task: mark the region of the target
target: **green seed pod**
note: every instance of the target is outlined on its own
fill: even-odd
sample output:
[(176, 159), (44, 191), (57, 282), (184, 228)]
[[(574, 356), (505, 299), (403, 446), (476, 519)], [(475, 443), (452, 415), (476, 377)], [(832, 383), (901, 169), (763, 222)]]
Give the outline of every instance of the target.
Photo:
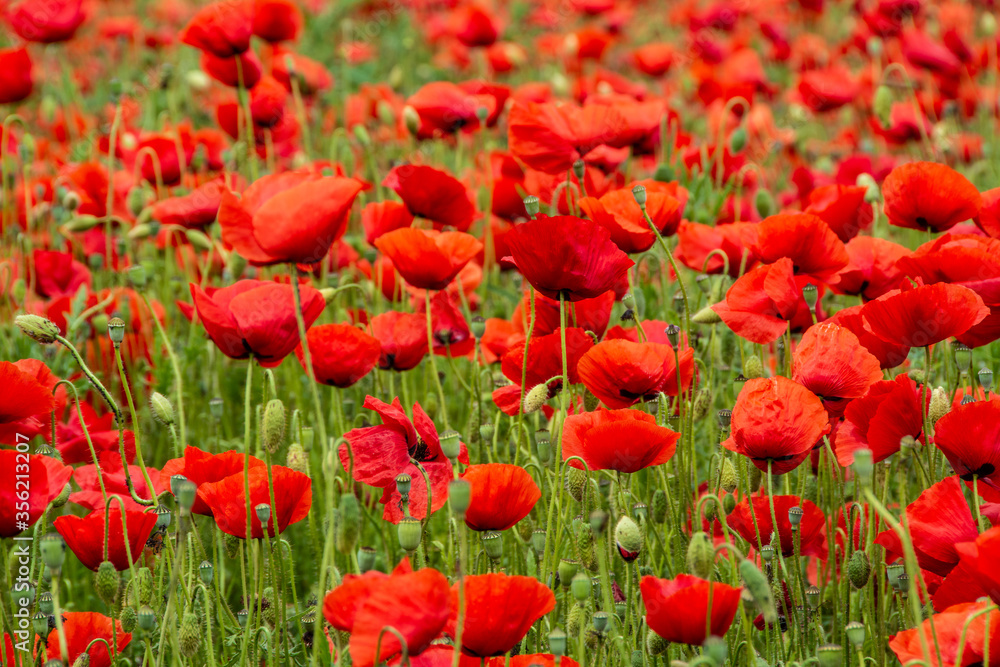
[(415, 552), (419, 545), (422, 537), (422, 525), (419, 520), (411, 516), (405, 516), (397, 526), (397, 534), (401, 547), (408, 552)]
[(59, 571), (65, 559), (66, 543), (60, 534), (56, 533), (48, 533), (39, 540), (39, 548), (44, 563), (51, 571)]
[(479, 427), (479, 435), (483, 442), (492, 442), (494, 432), (494, 428), (492, 423), (487, 422)]
[(42, 344), (50, 344), (55, 342), (57, 337), (60, 333), (59, 327), (52, 321), (37, 315), (27, 314), (17, 316), (14, 321), (16, 326), (26, 335), (36, 341)]
[(196, 617), (194, 613), (189, 612), (185, 613), (178, 632), (178, 638), (181, 654), (188, 658), (192, 658), (197, 654), (201, 644), (201, 631)]
[(743, 375), (748, 379), (755, 379), (763, 377), (764, 373), (762, 362), (758, 356), (753, 355), (746, 358), (743, 370)]
[(270, 400), (265, 409), (263, 421), (262, 443), (265, 449), (272, 454), (276, 452), (280, 447), (284, 438), (286, 422), (285, 408), (283, 402), (279, 399), (275, 398)]
[(647, 654), (651, 656), (658, 656), (664, 654), (669, 648), (669, 642), (651, 630), (647, 630), (646, 641), (645, 643)]
[(721, 465), (720, 473), (720, 486), (726, 493), (730, 494), (734, 492), (738, 484), (738, 474), (734, 464), (729, 458), (724, 458)]
[(534, 530), (534, 524), (530, 516), (527, 516), (516, 524), (514, 528), (523, 542), (529, 541)]
[(454, 479), (449, 485), (449, 494), (448, 499), (452, 510), (457, 517), (463, 519), (471, 501), (471, 486), (469, 482), (463, 479)]
[(866, 635), (866, 628), (864, 624), (856, 621), (847, 624), (845, 627), (845, 634), (849, 642), (856, 648), (860, 648), (864, 643)]
[(293, 470), (309, 475), (309, 457), (300, 443), (292, 443), (289, 447), (286, 456), (286, 466)]
[(854, 588), (860, 590), (868, 583), (872, 568), (869, 560), (865, 552), (861, 550), (857, 550), (853, 552), (848, 565), (848, 578)]
[(816, 653), (818, 661), (819, 667), (840, 667), (843, 663), (843, 647), (837, 644), (826, 644), (818, 647)]
[(360, 534), (361, 522), (361, 514), (357, 498), (351, 493), (341, 494), (339, 506), (339, 519), (335, 536), (337, 550), (344, 555), (354, 551)]
[(131, 606), (127, 606), (122, 609), (119, 619), (124, 632), (131, 633), (135, 628), (137, 621), (137, 614), (135, 609)]
[(152, 631), (155, 628), (157, 619), (154, 610), (147, 605), (142, 605), (137, 614), (138, 625), (141, 630), (148, 632)]
[(703, 531), (699, 531), (693, 534), (687, 548), (685, 563), (689, 573), (703, 579), (708, 579), (714, 566), (715, 556), (714, 546), (710, 537)]
[(616, 527), (615, 534), (616, 543), (619, 554), (625, 562), (633, 562), (638, 558), (642, 549), (644, 540), (643, 534), (641, 530), (634, 520), (627, 516), (622, 516)]
[(175, 422), (174, 410), (170, 401), (163, 395), (158, 392), (153, 392), (150, 398), (150, 403), (151, 411), (155, 419), (160, 423), (167, 426), (171, 425)]
[(503, 556), (503, 547), (502, 534), (497, 531), (488, 531), (482, 534), (482, 542), (484, 550), (489, 558), (497, 563)]
[(777, 612), (771, 587), (766, 577), (751, 560), (743, 560), (740, 564), (739, 570), (745, 586), (763, 616), (766, 623), (770, 624), (777, 621)]
[(579, 570), (579, 563), (573, 559), (561, 559), (557, 567), (557, 571), (560, 583), (564, 587), (570, 587), (572, 580), (577, 574)]
[(591, 577), (587, 574), (579, 572), (571, 579), (571, 588), (574, 599), (578, 602), (585, 602), (592, 594)]
[(102, 601), (110, 607), (117, 597), (120, 585), (120, 580), (119, 575), (114, 566), (110, 561), (104, 560), (100, 565), (94, 576), (95, 584), (95, 590)]
[(652, 521), (658, 524), (662, 524), (665, 522), (668, 512), (667, 498), (664, 490), (659, 488), (655, 490), (650, 503), (650, 517)]

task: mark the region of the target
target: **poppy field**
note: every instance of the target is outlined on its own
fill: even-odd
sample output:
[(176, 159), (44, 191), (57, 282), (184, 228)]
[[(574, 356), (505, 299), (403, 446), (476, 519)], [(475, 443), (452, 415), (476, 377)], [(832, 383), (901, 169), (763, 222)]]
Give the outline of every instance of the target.
[(1000, 667), (1000, 395), (994, 391), (1000, 356), (1000, 38), (993, 0), (0, 0), (0, 667), (811, 667)]

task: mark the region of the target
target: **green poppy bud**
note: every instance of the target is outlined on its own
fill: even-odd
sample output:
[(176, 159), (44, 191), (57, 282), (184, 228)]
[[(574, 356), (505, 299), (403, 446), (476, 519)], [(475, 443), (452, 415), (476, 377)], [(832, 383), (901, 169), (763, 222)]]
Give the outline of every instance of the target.
[(15, 324), (25, 335), (42, 344), (49, 344), (54, 343), (60, 332), (59, 327), (52, 321), (38, 315), (26, 314), (15, 317)]
[(608, 519), (608, 514), (599, 508), (592, 511), (589, 518), (592, 531), (597, 535), (603, 534), (607, 525)]
[(525, 395), (522, 407), (524, 414), (532, 414), (540, 409), (548, 399), (549, 390), (547, 384), (541, 383), (530, 389)]
[(295, 471), (308, 475), (310, 471), (309, 466), (309, 457), (300, 443), (294, 443), (289, 446), (286, 455), (286, 466)]
[(172, 404), (166, 397), (158, 392), (153, 392), (150, 398), (150, 403), (151, 411), (155, 419), (162, 424), (168, 426), (173, 424), (175, 420), (174, 411)]
[(615, 535), (616, 543), (620, 556), (627, 562), (632, 562), (638, 558), (642, 549), (644, 540), (642, 531), (632, 518), (623, 515), (616, 526)]
[(691, 316), (691, 322), (698, 324), (703, 324), (708, 325), (720, 323), (722, 320), (720, 316), (713, 310), (711, 306), (706, 306)]
[(181, 622), (178, 634), (178, 640), (181, 654), (187, 658), (192, 658), (197, 654), (201, 644), (201, 633), (197, 619), (193, 612), (185, 613)]
[(126, 606), (122, 610), (119, 616), (119, 620), (122, 626), (123, 632), (130, 633), (135, 629), (137, 622), (137, 614), (135, 609), (130, 606)]
[(102, 601), (106, 604), (110, 606), (117, 597), (120, 585), (120, 580), (119, 575), (113, 563), (106, 560), (100, 563), (99, 567), (94, 576), (95, 584), (95, 590)]
[(756, 192), (754, 203), (756, 211), (761, 218), (768, 217), (776, 212), (776, 204), (772, 195), (768, 190), (761, 188)]
[(741, 124), (740, 126), (735, 129), (730, 136), (729, 147), (732, 154), (738, 153), (743, 150), (747, 143), (747, 133)]
[(373, 547), (367, 546), (362, 546), (358, 551), (358, 560), (359, 568), (362, 574), (371, 570), (375, 567), (377, 552)]
[(712, 660), (715, 665), (725, 665), (728, 657), (728, 646), (726, 642), (723, 638), (715, 636), (709, 636), (702, 645), (703, 653)]
[(262, 444), (267, 451), (273, 454), (280, 448), (284, 438), (286, 426), (286, 414), (283, 402), (279, 398), (274, 398), (267, 403), (264, 413), (263, 421)]
[(883, 128), (887, 128), (891, 126), (891, 114), (893, 103), (893, 95), (891, 90), (886, 84), (880, 84), (876, 89), (873, 100), (873, 111)]
[(933, 390), (928, 408), (928, 417), (932, 425), (951, 410), (951, 402), (948, 397), (947, 393), (944, 388), (939, 386)]
[(697, 531), (692, 537), (687, 548), (685, 562), (689, 573), (703, 579), (709, 578), (714, 567), (715, 557), (715, 550), (711, 538), (703, 531)]
[(646, 642), (645, 643), (647, 654), (651, 656), (658, 656), (664, 654), (669, 648), (669, 642), (665, 639), (651, 630), (647, 630)]
[(771, 624), (777, 621), (777, 612), (771, 587), (766, 577), (751, 560), (743, 560), (739, 567), (740, 573), (746, 588), (767, 623)]
[(44, 564), (53, 572), (57, 572), (60, 570), (65, 558), (66, 544), (61, 535), (57, 533), (49, 533), (41, 537), (39, 543), (39, 547)]
[(756, 379), (764, 376), (763, 365), (759, 357), (755, 355), (747, 357), (743, 370), (743, 375), (748, 379)]

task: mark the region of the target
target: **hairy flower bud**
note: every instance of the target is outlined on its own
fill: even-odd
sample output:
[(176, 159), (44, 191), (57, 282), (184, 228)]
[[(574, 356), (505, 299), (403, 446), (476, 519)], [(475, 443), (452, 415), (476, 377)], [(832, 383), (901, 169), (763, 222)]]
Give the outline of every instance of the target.
[(544, 404), (548, 398), (548, 387), (544, 382), (534, 387), (525, 394), (522, 409), (525, 414), (532, 414), (540, 409)]
[(265, 449), (272, 454), (276, 452), (280, 447), (284, 438), (286, 423), (286, 416), (284, 404), (280, 399), (274, 398), (269, 401), (265, 409), (263, 420), (262, 443)]
[(620, 555), (626, 562), (632, 562), (637, 559), (642, 549), (644, 540), (642, 531), (632, 518), (626, 516), (622, 516), (617, 525), (615, 531), (616, 544)]
[(339, 519), (335, 536), (337, 550), (344, 555), (353, 552), (357, 544), (361, 528), (361, 516), (360, 507), (356, 496), (352, 493), (341, 494), (339, 506)]
[(703, 579), (709, 578), (714, 567), (715, 555), (714, 546), (710, 537), (703, 531), (697, 531), (692, 537), (686, 552), (686, 565), (689, 573)]
[(752, 561), (744, 560), (740, 563), (739, 570), (745, 586), (763, 616), (766, 623), (770, 625), (778, 619), (771, 587), (766, 577)]
[(95, 590), (99, 598), (106, 604), (111, 606), (115, 600), (118, 594), (120, 583), (119, 575), (113, 563), (106, 560), (101, 562), (94, 576)]
[(650, 516), (653, 522), (661, 525), (666, 519), (668, 511), (667, 497), (663, 489), (656, 489), (653, 494), (650, 505)]
[(197, 654), (201, 644), (201, 632), (196, 615), (190, 611), (184, 614), (178, 633), (178, 640), (181, 654), (188, 658), (192, 658)]
[(150, 398), (150, 403), (151, 411), (155, 419), (162, 424), (167, 426), (172, 425), (175, 421), (174, 410), (170, 401), (163, 395), (158, 392), (153, 392)]
[(691, 316), (691, 320), (693, 323), (710, 325), (720, 323), (722, 320), (720, 316), (713, 310), (711, 306), (706, 306)]
[(763, 365), (759, 357), (755, 355), (753, 355), (746, 358), (743, 370), (743, 375), (748, 379), (755, 379), (763, 377), (764, 373), (763, 369)]
[(848, 569), (848, 578), (854, 588), (860, 590), (868, 583), (872, 568), (869, 560), (865, 552), (861, 550), (855, 550), (849, 560)]
[(944, 388), (939, 386), (933, 390), (928, 408), (928, 418), (933, 425), (942, 417), (950, 411), (951, 407), (951, 403)]
[(50, 344), (55, 342), (57, 337), (60, 333), (59, 327), (52, 321), (38, 315), (26, 314), (15, 317), (15, 324), (23, 333), (37, 342), (44, 344)]

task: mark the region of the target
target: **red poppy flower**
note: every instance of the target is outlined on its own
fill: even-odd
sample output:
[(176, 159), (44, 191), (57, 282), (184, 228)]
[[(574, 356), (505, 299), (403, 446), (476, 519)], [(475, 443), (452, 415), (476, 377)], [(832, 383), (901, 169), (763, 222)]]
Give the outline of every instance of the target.
[[(1000, 659), (1000, 613), (994, 611), (983, 613), (987, 608), (987, 601), (954, 605), (922, 622), (919, 627), (902, 631), (893, 636), (888, 644), (902, 665), (925, 660), (924, 645), (931, 647), (931, 666), (958, 665), (962, 667), (974, 667), (978, 665), (996, 665)], [(988, 633), (989, 637), (990, 654), (988, 658), (982, 654)], [(942, 663), (937, 663), (936, 656), (940, 650)]]
[[(922, 492), (918, 498), (907, 506), (906, 514), (908, 532), (920, 568), (945, 577), (961, 560), (956, 547), (958, 543), (975, 541), (979, 533), (957, 477), (948, 477)], [(874, 542), (886, 548), (886, 562), (904, 557), (902, 544), (896, 532), (890, 529), (877, 534)]]
[[(768, 496), (761, 494), (753, 496), (751, 500), (743, 499), (727, 517), (728, 526), (737, 532), (756, 549), (762, 544), (769, 544), (773, 533), (777, 532), (783, 557), (791, 557), (795, 555), (812, 556), (825, 560), (828, 552), (825, 530), (825, 517), (822, 511), (812, 502), (793, 495), (777, 495), (772, 498), (778, 527), (773, 526), (770, 510), (770, 500)], [(797, 531), (793, 531), (789, 518), (789, 510), (795, 507), (801, 507), (803, 515)]]
[(872, 384), (882, 379), (882, 373), (879, 361), (863, 347), (856, 336), (845, 328), (824, 322), (809, 328), (802, 337), (793, 354), (793, 380), (799, 383), (819, 397), (831, 418), (839, 418), (850, 400), (864, 395)]
[[(132, 635), (125, 632), (121, 622), (95, 612), (64, 612), (62, 614), (63, 631), (66, 641), (69, 664), (75, 664), (83, 653), (88, 653), (90, 667), (111, 667), (112, 661), (108, 650), (110, 646), (116, 657), (123, 652), (130, 642)], [(46, 648), (46, 658), (50, 660), (61, 660), (61, 646), (58, 629), (52, 629), (47, 637)], [(94, 642), (95, 639), (103, 639), (103, 642)]]
[[(566, 322), (586, 331), (590, 331), (600, 338), (607, 328), (615, 301), (615, 294), (611, 290), (599, 296), (566, 304)], [(558, 331), (560, 327), (559, 302), (541, 294), (535, 294), (535, 309), (537, 316), (532, 329), (532, 336), (536, 338)], [(511, 321), (518, 333), (526, 334), (532, 318), (530, 294), (525, 294), (511, 316)]]
[(329, 251), (331, 244), (344, 233), (348, 214), (356, 197), (365, 187), (363, 183), (352, 178), (325, 177), (309, 172), (287, 172), (265, 176), (252, 183), (240, 199), (230, 191), (223, 194), (218, 216), (224, 241), (255, 266), (282, 263), (313, 263), (322, 260)]
[(803, 103), (815, 113), (823, 113), (835, 110), (852, 102), (861, 95), (861, 86), (857, 83), (849, 70), (843, 66), (833, 65), (827, 68), (806, 71), (802, 73), (798, 86), (798, 91)]
[[(342, 388), (350, 387), (370, 372), (378, 362), (381, 352), (381, 346), (378, 340), (353, 325), (345, 324), (327, 324), (308, 329), (307, 336), (314, 373), (317, 382)], [(305, 369), (304, 349), (300, 345), (295, 350), (296, 356)]]
[(726, 270), (727, 264), (726, 260), (717, 254), (709, 256), (715, 249), (721, 250), (728, 261), (728, 275), (733, 278), (739, 278), (742, 264), (744, 271), (750, 271), (758, 261), (752, 250), (746, 243), (746, 230), (756, 224), (742, 222), (713, 226), (683, 221), (677, 229), (678, 244), (675, 254), (676, 260), (693, 270), (710, 274), (721, 274)]
[(809, 213), (795, 213), (770, 216), (752, 228), (752, 240), (749, 244), (758, 258), (765, 263), (773, 263), (782, 258), (791, 258), (794, 274), (810, 276), (821, 282), (833, 282), (837, 274), (848, 265), (849, 257), (843, 243), (825, 222), (817, 216)]
[[(48, 504), (62, 493), (73, 474), (73, 469), (48, 456), (22, 454), (14, 450), (2, 449), (0, 453), (0, 538), (10, 538), (33, 526), (42, 515)], [(26, 507), (23, 498), (18, 497), (17, 479), (27, 480), (29, 493)]]
[(897, 263), (900, 259), (910, 255), (911, 251), (905, 247), (885, 239), (866, 236), (858, 236), (845, 243), (849, 258), (849, 264), (840, 274), (834, 288), (838, 293), (863, 296), (866, 301), (878, 298), (898, 286), (903, 273)]
[(819, 398), (797, 382), (779, 377), (752, 379), (747, 381), (736, 400), (732, 413), (731, 425), (732, 435), (722, 444), (725, 448), (748, 457), (755, 466), (764, 471), (770, 466), (772, 473), (783, 474), (796, 468), (807, 456), (820, 439), (830, 428), (828, 416)]
[[(528, 347), (527, 370), (525, 375), (524, 343), (512, 346), (501, 359), (501, 372), (514, 384), (496, 389), (493, 393), (494, 402), (508, 415), (516, 415), (521, 411), (522, 378), (525, 382), (523, 389), (524, 393), (541, 384), (548, 382), (548, 393), (547, 398), (551, 399), (563, 389), (561, 380), (548, 381), (562, 376), (562, 357), (561, 334), (558, 330), (550, 334), (532, 338)], [(567, 370), (570, 384), (579, 383), (578, 362), (593, 346), (593, 339), (580, 328), (566, 328)]]
[(469, 466), (461, 476), (470, 484), (470, 503), (465, 516), (466, 526), (477, 531), (501, 531), (511, 528), (529, 514), (541, 496), (540, 490), (528, 472), (519, 466), (510, 464), (493, 463)]
[(66, 41), (72, 38), (85, 19), (82, 0), (51, 0), (41, 3), (34, 0), (23, 0), (14, 6), (5, 7), (5, 13), (12, 29), (22, 38), (30, 42), (43, 43), (53, 43)]
[(797, 314), (802, 295), (794, 276), (792, 259), (783, 257), (773, 264), (758, 266), (737, 280), (728, 290), (725, 300), (711, 306), (727, 326), (739, 336), (753, 343), (769, 344), (781, 337), (788, 328), (790, 320)]
[[(86, 433), (74, 408), (67, 412), (66, 421), (56, 421), (56, 443), (51, 443), (51, 430), (47, 427), (40, 432), (48, 443), (57, 447), (64, 464), (93, 463), (90, 447), (91, 443), (99, 457), (105, 453), (115, 454), (120, 463), (119, 446), (119, 431), (115, 427), (115, 416), (109, 411), (100, 416), (89, 402), (81, 402), (80, 407), (87, 429)], [(121, 437), (124, 446), (126, 459), (131, 462), (135, 456), (135, 436), (133, 431), (125, 430)]]
[(536, 290), (552, 299), (564, 298), (572, 302), (597, 297), (612, 289), (627, 277), (627, 271), (635, 264), (611, 240), (609, 232), (597, 223), (572, 216), (557, 216), (529, 221), (516, 226), (505, 236), (512, 255), (509, 259)]
[(992, 238), (1000, 238), (1000, 187), (981, 192), (982, 200), (982, 207), (978, 214), (973, 218), (976, 225)]
[(646, 622), (650, 629), (668, 642), (692, 645), (702, 645), (709, 636), (721, 637), (727, 632), (734, 618), (740, 602), (740, 589), (718, 582), (710, 582), (688, 574), (679, 574), (674, 580), (661, 579), (651, 576), (641, 577), (640, 590), (646, 611)]
[(388, 370), (405, 371), (416, 367), (428, 352), (426, 320), (424, 315), (413, 313), (403, 313), (395, 311), (388, 311), (368, 320), (369, 331), (380, 343), (379, 369)]
[(22, 101), (31, 95), (33, 90), (32, 63), (26, 47), (0, 48), (0, 104), (15, 104)]
[[(624, 473), (631, 473), (667, 462), (674, 455), (680, 434), (658, 425), (654, 416), (635, 410), (601, 410), (573, 415), (565, 421), (562, 443), (563, 460), (577, 455), (584, 460), (590, 470), (613, 470)], [(575, 459), (568, 463), (573, 467), (583, 470), (583, 465)]]
[(677, 54), (673, 45), (661, 42), (646, 44), (636, 48), (632, 53), (632, 58), (637, 69), (649, 76), (660, 77), (667, 73), (673, 64)]
[[(271, 508), (267, 532), (272, 538), (284, 531), (288, 526), (304, 519), (311, 508), (312, 498), (311, 480), (306, 474), (275, 464), (269, 471), (265, 466), (254, 466), (249, 469), (251, 535), (252, 539), (264, 539), (264, 530), (255, 510), (258, 504), (268, 504)], [(242, 471), (224, 478), (217, 482), (204, 483), (199, 488), (199, 496), (212, 513), (216, 523), (222, 532), (243, 539), (247, 539), (247, 499), (244, 475)], [(269, 485), (269, 472), (273, 483), (274, 506), (271, 506), (271, 493)]]
[(510, 112), (508, 123), (508, 144), (511, 153), (531, 168), (550, 174), (564, 175), (574, 164), (592, 150), (603, 145), (616, 145), (627, 130), (628, 124), (612, 105), (598, 104), (581, 107), (565, 104), (530, 102), (526, 104), (515, 103)]
[(201, 51), (201, 69), (215, 80), (228, 86), (235, 88), (240, 85), (242, 75), (242, 83), (245, 89), (253, 89), (260, 80), (263, 73), (261, 62), (253, 50), (248, 50), (235, 56), (221, 58), (208, 51)]
[(365, 205), (361, 212), (361, 219), (365, 232), (366, 241), (373, 246), (376, 240), (382, 235), (399, 229), (411, 227), (414, 216), (404, 204), (393, 201), (384, 202), (373, 202)]
[(159, 182), (171, 186), (180, 184), (182, 172), (182, 166), (187, 163), (190, 156), (184, 153), (179, 153), (175, 137), (166, 133), (146, 134), (137, 145), (137, 150), (142, 152), (137, 160), (140, 166), (140, 172), (144, 180), (154, 186)]
[[(146, 507), (132, 499), (119, 452), (103, 451), (98, 454), (99, 466), (90, 464), (77, 467), (73, 473), (73, 480), (81, 489), (70, 494), (69, 501), (91, 511), (102, 510), (105, 505), (101, 486), (103, 482), (105, 492), (109, 496), (116, 496), (120, 498), (127, 511), (144, 511)], [(160, 481), (168, 478), (162, 477), (159, 470), (147, 466), (146, 470), (153, 488), (152, 492), (146, 484), (141, 468), (136, 465), (129, 465), (128, 470), (133, 489), (138, 497), (147, 500), (169, 488), (167, 484)], [(118, 506), (116, 501), (113, 506)]]
[(887, 342), (910, 347), (925, 347), (964, 333), (987, 317), (991, 311), (976, 292), (963, 286), (938, 283), (891, 292), (865, 305), (861, 311), (866, 327), (877, 337)]
[(1000, 527), (995, 527), (975, 537), (975, 541), (956, 544), (956, 549), (959, 554), (961, 563), (974, 578), (983, 590), (996, 604), (1000, 604), (1000, 570), (995, 566), (1000, 560)]
[(897, 367), (907, 359), (910, 351), (910, 347), (883, 341), (866, 328), (861, 313), (863, 305), (857, 305), (839, 311), (825, 321), (840, 326), (852, 332), (866, 349), (879, 360), (880, 365), (883, 370)]
[(491, 14), (476, 4), (470, 2), (454, 10), (451, 16), (451, 21), (455, 36), (462, 44), (468, 47), (488, 47), (495, 42), (499, 34), (499, 26)]
[(837, 431), (834, 446), (838, 460), (842, 466), (852, 465), (855, 451), (865, 448), (872, 450), (874, 462), (878, 462), (899, 451), (900, 441), (904, 436), (911, 436), (918, 440), (922, 440), (922, 412), (920, 406), (921, 390), (907, 374), (901, 374), (892, 381), (881, 381), (874, 383), (863, 397), (853, 400), (844, 411), (845, 421)]
[(441, 290), (447, 287), (470, 260), (481, 251), (482, 245), (474, 236), (461, 232), (440, 232), (409, 228), (403, 228), (383, 234), (375, 242), (376, 247), (387, 255), (407, 283), (418, 289)]
[(382, 185), (394, 191), (402, 200), (412, 214), (430, 220), (437, 230), (450, 225), (460, 232), (467, 231), (477, 216), (475, 206), (465, 186), (446, 172), (428, 166), (404, 164), (394, 167), (383, 180)]
[(279, 81), (291, 92), (292, 88), (291, 77), (296, 75), (299, 84), (300, 92), (306, 98), (311, 97), (322, 91), (329, 89), (333, 84), (333, 78), (327, 69), (322, 63), (288, 49), (280, 45), (272, 45), (272, 75)]
[(1000, 492), (1000, 399), (978, 401), (955, 407), (937, 421), (934, 428), (934, 444), (944, 453), (955, 472), (963, 481), (970, 482), (978, 476), (978, 484), (985, 484)]
[[(155, 512), (133, 511), (125, 511), (125, 518), (128, 530), (127, 536), (123, 533), (122, 514), (116, 504), (112, 504), (108, 518), (108, 558), (113, 564), (116, 570), (121, 571), (129, 568), (129, 552), (133, 563), (140, 561), (147, 540), (156, 524), (157, 518)], [(65, 540), (67, 545), (85, 567), (96, 572), (104, 558), (106, 514), (103, 508), (82, 517), (71, 515), (60, 516), (52, 524)]]
[[(456, 357), (465, 356), (472, 352), (475, 346), (475, 340), (472, 336), (468, 323), (459, 306), (457, 298), (445, 290), (436, 293), (431, 300), (432, 350), (435, 355)], [(423, 300), (417, 303), (417, 312), (426, 318), (426, 304)]]
[(809, 204), (805, 211), (822, 219), (838, 237), (842, 242), (847, 243), (856, 237), (859, 232), (869, 228), (874, 218), (872, 205), (864, 200), (867, 188), (860, 186), (850, 186), (831, 184), (813, 189), (809, 195)]
[(399, 653), (402, 648), (398, 637), (393, 633), (383, 632), (383, 628), (390, 625), (401, 635), (406, 644), (408, 654), (419, 655), (440, 635), (449, 618), (448, 609), (449, 590), (447, 578), (432, 567), (410, 572), (398, 567), (391, 575), (372, 587), (354, 615), (349, 645), (352, 663), (358, 667), (372, 667)]
[(946, 231), (959, 223), (976, 217), (982, 207), (982, 199), (978, 190), (970, 181), (953, 169), (945, 165), (928, 162), (914, 162), (898, 166), (886, 177), (882, 187), (884, 210), (890, 224), (901, 227), (939, 232)]
[[(253, 355), (262, 366), (275, 367), (300, 344), (296, 319), (294, 297), (291, 286), (268, 281), (242, 280), (230, 286), (219, 289), (209, 288), (207, 292), (194, 284), (190, 284), (195, 309), (210, 338), (226, 356), (236, 359), (246, 359)], [(302, 285), (301, 290), (303, 314), (306, 328), (310, 327), (325, 307), (325, 301), (320, 292), (308, 285)]]
[[(389, 575), (377, 570), (370, 570), (361, 575), (350, 573), (344, 575), (340, 584), (326, 594), (324, 599), (323, 612), (325, 618), (335, 629), (347, 632), (352, 630), (358, 613), (364, 605), (371, 593), (389, 579)], [(404, 559), (393, 570), (392, 575), (412, 573), (412, 568), (408, 559)]]
[(647, 342), (637, 343), (625, 340), (606, 340), (595, 346), (580, 359), (577, 368), (581, 382), (609, 408), (626, 408), (638, 402), (655, 400), (660, 392), (673, 396), (678, 395), (678, 363), (680, 367), (680, 380), (685, 391), (689, 388), (694, 374), (694, 349), (689, 347), (676, 353), (669, 345)]
[(173, 225), (189, 228), (201, 229), (213, 223), (216, 219), (223, 196), (227, 189), (224, 179), (220, 177), (203, 184), (187, 194), (163, 199), (153, 204), (150, 208), (152, 218), (164, 225)]
[(250, 92), (249, 101), (250, 113), (254, 126), (258, 128), (274, 128), (279, 125), (284, 118), (285, 105), (289, 92), (287, 88), (271, 75), (264, 74)]
[[(480, 127), (479, 115), (480, 109), (485, 109), (487, 117), (497, 112), (496, 99), (488, 94), (479, 94), (468, 91), (453, 83), (444, 80), (427, 83), (406, 100), (407, 107), (415, 111), (420, 121), (415, 133), (418, 139), (431, 139), (461, 131), (471, 131)], [(453, 180), (445, 174), (448, 179)]]
[(549, 588), (534, 578), (525, 576), (513, 576), (498, 573), (467, 576), (451, 587), (450, 615), (445, 631), (452, 636), (456, 636), (459, 611), (458, 585), (463, 585), (464, 608), (465, 612), (461, 638), (463, 654), (480, 657), (499, 656), (509, 651), (520, 642), (534, 623), (555, 608), (555, 596)]
[(535, 665), (539, 667), (579, 667), (578, 662), (567, 656), (559, 657), (557, 666), (555, 656), (551, 654), (522, 654), (514, 656), (496, 656), (483, 659), (471, 656), (462, 655), (460, 661), (460, 667), (476, 667), (485, 661), (485, 667), (531, 667)]
[[(29, 366), (31, 360), (22, 360), (15, 363), (0, 360), (0, 434), (5, 442), (9, 441), (13, 444), (17, 433), (21, 432), (21, 426), (26, 425), (25, 420), (33, 420), (35, 416), (49, 413), (55, 408), (55, 400), (50, 389), (45, 386)], [(41, 427), (40, 421), (34, 426)]]
[(302, 28), (303, 20), (301, 11), (294, 0), (256, 0), (253, 21), (253, 34), (272, 44), (296, 39)]
[[(656, 242), (656, 236), (649, 226), (630, 188), (623, 188), (610, 191), (599, 198), (591, 197), (582, 197), (577, 204), (588, 217), (608, 230), (612, 240), (623, 252), (631, 254), (645, 252)], [(663, 236), (670, 236), (675, 233), (680, 223), (684, 207), (681, 201), (671, 195), (655, 192), (647, 192), (646, 211), (656, 227)]]
[[(390, 405), (368, 395), (363, 407), (377, 411), (384, 424), (350, 430), (344, 436), (348, 443), (340, 446), (338, 453), (344, 469), (350, 473), (355, 481), (383, 489), (384, 517), (396, 524), (404, 514), (399, 506), (400, 497), (396, 488), (395, 477), (404, 473), (412, 477), (409, 504), (410, 515), (423, 519), (427, 514), (427, 489), (421, 472), (411, 463), (411, 459), (420, 463), (431, 480), (432, 512), (441, 508), (446, 503), (448, 486), (453, 477), (452, 466), (441, 450), (438, 434), (433, 422), (418, 404), (414, 404), (412, 421), (407, 417), (398, 398)], [(463, 444), (459, 458), (463, 463), (468, 463), (468, 455)]]
[(180, 35), (182, 43), (213, 53), (216, 57), (225, 58), (241, 54), (249, 49), (254, 22), (254, 0), (225, 0), (212, 3), (199, 9), (184, 28)]
[[(169, 480), (175, 475), (181, 475), (197, 485), (198, 492), (192, 508), (193, 513), (206, 516), (212, 516), (212, 509), (204, 502), (202, 489), (213, 483), (218, 482), (232, 475), (242, 475), (245, 467), (245, 455), (235, 451), (229, 451), (218, 454), (213, 454), (189, 445), (185, 448), (183, 458), (168, 460), (163, 466), (160, 473), (162, 479)], [(265, 462), (251, 455), (249, 461), (249, 468), (263, 467)]]

